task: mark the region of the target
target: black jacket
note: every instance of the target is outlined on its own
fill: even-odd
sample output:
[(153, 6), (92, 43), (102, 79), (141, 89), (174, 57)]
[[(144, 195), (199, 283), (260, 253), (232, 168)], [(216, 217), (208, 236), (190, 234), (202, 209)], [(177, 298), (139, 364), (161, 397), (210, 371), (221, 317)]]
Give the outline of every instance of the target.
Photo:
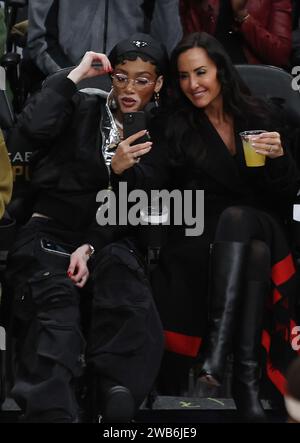
[[(97, 192), (108, 187), (109, 181), (109, 172), (105, 164), (101, 149), (102, 145), (102, 139), (100, 129), (100, 122), (105, 106), (105, 100), (98, 95), (78, 92), (73, 82), (67, 78), (54, 78), (52, 82), (48, 82), (42, 90), (24, 109), (10, 135), (10, 142), (31, 144), (33, 153), (30, 161), (31, 167), (31, 183), (35, 192), (35, 201), (33, 211), (41, 213), (54, 219), (67, 229), (86, 231), (91, 222), (94, 222), (97, 208), (96, 198)], [(157, 177), (156, 161), (152, 159), (160, 155), (154, 147), (150, 153), (131, 169), (124, 172), (121, 176), (116, 176), (111, 170), (111, 182), (116, 187), (119, 181), (127, 181), (129, 186), (144, 187), (150, 179)]]
[(66, 78), (53, 82), (42, 90), (25, 108), (19, 118), (16, 126), (13, 130), (10, 138), (15, 144), (18, 137), (31, 142), (33, 154), (30, 161), (31, 175), (31, 182), (36, 192), (34, 211), (42, 213), (55, 219), (70, 228), (77, 229), (85, 224), (86, 220), (90, 218), (97, 190), (102, 189), (107, 186), (108, 176), (107, 170), (103, 160), (99, 154), (100, 150), (99, 129), (101, 113), (100, 108), (102, 100), (97, 96), (92, 96), (77, 92), (76, 85), (70, 80)]
[[(296, 198), (300, 183), (300, 175), (295, 161), (291, 153), (291, 147), (295, 131), (286, 126), (281, 111), (276, 108), (277, 118), (273, 107), (269, 107), (270, 116), (262, 117), (258, 116), (235, 122), (235, 139), (237, 152), (235, 157), (231, 156), (227, 148), (208, 118), (204, 114), (197, 129), (189, 128), (180, 144), (181, 148), (178, 152), (172, 148), (176, 143), (174, 137), (178, 136), (176, 131), (170, 139), (168, 148), (169, 156), (169, 169), (166, 168), (170, 188), (197, 190), (205, 190), (205, 217), (218, 217), (226, 207), (234, 205), (247, 205), (276, 214), (281, 218), (291, 215), (289, 211)], [(268, 131), (278, 131), (281, 135), (285, 155), (275, 159), (266, 159), (266, 167), (258, 168), (250, 168), (246, 166), (241, 139), (238, 133), (254, 128), (262, 128)], [(196, 145), (202, 146), (203, 153), (197, 157), (189, 148), (190, 139)], [(169, 124), (180, 125), (176, 120), (174, 124), (171, 117)]]

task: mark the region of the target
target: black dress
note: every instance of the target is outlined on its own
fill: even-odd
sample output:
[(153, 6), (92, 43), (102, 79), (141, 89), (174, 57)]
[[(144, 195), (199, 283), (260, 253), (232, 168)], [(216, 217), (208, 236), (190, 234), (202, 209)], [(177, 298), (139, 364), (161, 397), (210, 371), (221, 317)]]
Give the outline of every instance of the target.
[(174, 383), (169, 383), (168, 393), (175, 393), (183, 387), (189, 367), (194, 363), (201, 352), (201, 345), (206, 331), (208, 314), (209, 257), (210, 244), (214, 241), (216, 227), (220, 216), (225, 209), (232, 206), (245, 206), (260, 210), (259, 217), (265, 241), (271, 249), (272, 281), (272, 289), (267, 303), (262, 342), (265, 351), (267, 376), (273, 386), (283, 394), (284, 388), (284, 371), (289, 359), (295, 355), (289, 343), (290, 331), (293, 324), (290, 311), (290, 301), (296, 293), (296, 275), (284, 224), (284, 219), (290, 216), (291, 205), (297, 194), (299, 176), (296, 166), (287, 149), (287, 142), (283, 143), (285, 155), (276, 159), (267, 159), (264, 167), (246, 167), (239, 131), (261, 128), (267, 130), (266, 122), (252, 120), (247, 126), (235, 126), (237, 154), (233, 157), (209, 120), (205, 117), (201, 127), (201, 138), (207, 148), (207, 153), (200, 166), (190, 164), (184, 166), (177, 175), (177, 187), (180, 183), (180, 189), (204, 189), (204, 233), (198, 237), (185, 237), (183, 227), (170, 227), (169, 239), (161, 252), (160, 264), (153, 273), (153, 287), (158, 308), (164, 328), (167, 357), (170, 363), (166, 377), (169, 381), (173, 378)]

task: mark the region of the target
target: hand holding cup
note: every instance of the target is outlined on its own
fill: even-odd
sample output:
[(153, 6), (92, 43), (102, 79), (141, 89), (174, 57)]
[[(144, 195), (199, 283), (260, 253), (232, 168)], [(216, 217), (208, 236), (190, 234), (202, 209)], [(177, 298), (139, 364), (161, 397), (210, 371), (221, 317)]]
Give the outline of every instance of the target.
[(247, 131), (240, 133), (242, 139), (245, 158), (246, 164), (249, 167), (255, 167), (264, 166), (265, 164), (266, 156), (272, 159), (283, 155), (284, 154), (281, 142), (280, 134), (276, 132), (269, 132), (262, 130), (254, 130), (252, 131)]
[(277, 132), (264, 132), (260, 134), (251, 138), (251, 142), (254, 149), (256, 153), (264, 155), (272, 159), (279, 157), (284, 155), (283, 147), (282, 147), (280, 134)]

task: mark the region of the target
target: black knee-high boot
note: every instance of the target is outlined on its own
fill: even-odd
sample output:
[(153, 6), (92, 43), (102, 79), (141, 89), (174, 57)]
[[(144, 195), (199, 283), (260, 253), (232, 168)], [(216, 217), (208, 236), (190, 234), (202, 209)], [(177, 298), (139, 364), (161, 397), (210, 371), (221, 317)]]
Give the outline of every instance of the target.
[(200, 375), (200, 380), (213, 384), (218, 384), (221, 382), (225, 367), (226, 359), (231, 347), (233, 333), (236, 323), (236, 316), (243, 284), (248, 247), (247, 244), (239, 242), (217, 242), (213, 244), (211, 255), (211, 280), (210, 303), (210, 316), (208, 328), (208, 336), (205, 344), (205, 348), (204, 352), (205, 358)]
[(269, 282), (253, 281), (248, 281), (245, 286), (244, 297), (236, 333), (236, 342), (234, 348), (234, 358), (233, 377), (232, 394), (236, 404), (239, 413), (242, 419), (248, 422), (262, 422), (266, 421), (266, 416), (259, 398), (260, 364), (260, 354), (263, 316), (265, 300), (270, 287)]

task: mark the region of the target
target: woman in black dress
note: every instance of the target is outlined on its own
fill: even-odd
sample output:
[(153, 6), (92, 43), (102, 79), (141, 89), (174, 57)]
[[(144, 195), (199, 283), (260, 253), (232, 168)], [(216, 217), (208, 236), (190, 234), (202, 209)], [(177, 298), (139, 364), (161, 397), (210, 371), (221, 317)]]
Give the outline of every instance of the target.
[[(298, 188), (298, 170), (288, 151), (288, 142), (279, 130), (280, 126), (270, 107), (250, 95), (223, 48), (213, 37), (205, 33), (195, 33), (184, 38), (174, 51), (172, 60), (175, 101), (167, 131), (174, 187), (182, 189), (204, 189), (204, 235), (197, 237), (185, 237), (184, 227), (173, 227), (167, 244), (162, 250), (160, 266), (154, 272), (153, 283), (157, 301), (164, 326), (167, 351), (185, 361), (187, 357), (201, 361), (200, 379), (214, 385), (221, 383), (228, 354), (233, 351), (234, 359), (232, 394), (238, 409), (246, 420), (261, 421), (266, 419), (259, 398), (259, 381), (261, 368), (260, 343), (265, 351), (268, 380), (282, 393), (284, 388), (284, 371), (287, 360), (293, 353), (288, 340), (290, 324), (289, 299), (295, 292), (295, 270), (283, 225)], [(255, 151), (266, 156), (265, 166), (247, 168), (239, 132), (256, 129), (265, 130), (255, 141)], [(180, 365), (173, 364), (170, 371), (176, 371)], [(209, 299), (209, 321), (206, 320)]]

